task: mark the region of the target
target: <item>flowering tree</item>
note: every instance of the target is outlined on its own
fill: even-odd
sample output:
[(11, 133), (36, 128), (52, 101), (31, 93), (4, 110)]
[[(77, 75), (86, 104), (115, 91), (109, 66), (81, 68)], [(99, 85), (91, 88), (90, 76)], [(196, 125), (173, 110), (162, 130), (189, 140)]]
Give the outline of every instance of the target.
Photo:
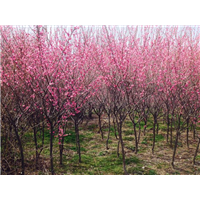
[[(137, 27), (133, 26), (121, 27), (86, 27), (82, 26), (76, 27), (56, 27), (52, 28), (38, 25), (26, 28), (20, 27), (0, 26), (1, 40), (1, 98), (3, 141), (3, 145), (7, 156), (10, 149), (14, 153), (13, 147), (17, 146), (20, 153), (21, 173), (25, 174), (25, 161), (24, 150), (25, 132), (33, 132), (36, 170), (39, 166), (39, 158), (44, 146), (44, 134), (46, 127), (49, 131), (50, 166), (52, 175), (54, 172), (54, 138), (58, 138), (60, 158), (60, 166), (63, 162), (64, 137), (66, 137), (67, 121), (73, 119), (76, 138), (76, 145), (80, 163), (81, 162), (80, 139), (79, 127), (87, 113), (91, 116), (92, 110), (97, 114), (98, 118), (99, 131), (103, 140), (104, 135), (102, 128), (102, 116), (106, 115), (108, 119), (108, 133), (105, 147), (109, 149), (108, 142), (110, 138), (111, 118), (118, 133), (118, 138), (115, 130), (115, 135), (118, 142), (117, 154), (119, 157), (119, 146), (121, 146), (124, 173), (127, 175), (125, 157), (125, 151), (123, 137), (123, 125), (128, 116), (133, 125), (135, 153), (138, 153), (142, 128), (140, 123), (144, 121), (143, 131), (145, 135), (149, 117), (153, 119), (153, 135), (152, 154), (155, 150), (156, 140), (156, 134), (160, 133), (159, 124), (162, 116), (163, 122), (167, 124), (166, 138), (173, 150), (172, 163), (173, 168), (178, 142), (182, 135), (186, 132), (186, 143), (189, 150), (190, 146), (190, 127), (193, 132), (193, 139), (197, 139), (197, 145), (193, 160), (194, 164), (199, 147), (199, 138), (198, 131), (200, 112), (200, 81), (199, 77), (200, 71), (200, 48), (199, 43), (200, 39), (198, 29), (189, 27)], [(39, 132), (43, 133), (39, 137)]]

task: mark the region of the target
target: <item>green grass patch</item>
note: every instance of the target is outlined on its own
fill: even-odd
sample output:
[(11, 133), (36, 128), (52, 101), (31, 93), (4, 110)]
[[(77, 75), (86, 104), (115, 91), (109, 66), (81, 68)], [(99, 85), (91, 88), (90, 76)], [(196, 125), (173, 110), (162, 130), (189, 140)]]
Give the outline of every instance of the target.
[(91, 131), (95, 131), (93, 130), (95, 129), (99, 126), (95, 124), (90, 124), (92, 125), (87, 126), (87, 130)]
[(130, 129), (131, 130), (127, 130), (123, 131), (126, 136), (129, 135), (133, 135), (134, 133), (134, 131)]
[[(157, 135), (156, 133), (155, 138), (155, 142), (159, 142), (164, 140), (164, 136), (160, 134)], [(153, 141), (153, 134), (150, 134), (149, 137), (150, 137), (149, 140), (152, 141)]]
[(127, 166), (129, 164), (135, 163), (133, 164), (139, 164), (140, 162), (140, 161), (136, 156), (132, 156), (134, 157), (128, 158), (127, 157), (126, 162)]
[(147, 173), (146, 175), (157, 175), (156, 171), (152, 169), (150, 169)]
[(142, 166), (136, 166), (136, 167), (128, 169), (128, 173), (130, 174), (139, 175), (143, 175), (144, 173), (144, 169), (143, 171)]
[(133, 123), (130, 121), (125, 121), (125, 125), (130, 128), (133, 128)]
[[(68, 148), (72, 150), (74, 151), (78, 151), (77, 150), (75, 146)], [(85, 153), (86, 149), (82, 147), (81, 147), (80, 148), (81, 153), (83, 150)]]
[(133, 140), (132, 137), (124, 137), (123, 140), (128, 141), (132, 141)]
[(142, 144), (143, 144), (147, 145), (148, 141), (148, 140), (146, 136), (141, 143)]

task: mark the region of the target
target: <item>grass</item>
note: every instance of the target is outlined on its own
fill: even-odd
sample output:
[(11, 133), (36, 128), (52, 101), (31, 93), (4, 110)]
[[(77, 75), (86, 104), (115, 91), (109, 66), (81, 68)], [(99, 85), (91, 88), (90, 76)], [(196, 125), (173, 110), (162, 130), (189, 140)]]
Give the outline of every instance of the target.
[[(86, 127), (84, 126), (80, 127), (80, 134), (81, 156), (82, 162), (79, 164), (79, 156), (77, 155), (76, 142), (76, 136), (74, 131), (73, 124), (67, 129), (66, 134), (72, 134), (64, 138), (63, 165), (59, 166), (59, 151), (58, 138), (54, 138), (53, 142), (54, 168), (56, 174), (73, 174), (102, 175), (113, 175), (124, 174), (123, 169), (121, 149), (121, 144), (120, 147), (120, 154), (118, 158), (117, 151), (118, 141), (115, 137), (114, 131), (114, 126), (111, 126), (111, 129), (109, 143), (109, 150), (106, 149), (106, 142), (108, 131), (108, 125), (103, 128), (104, 137), (103, 141), (98, 131), (97, 123), (94, 121)], [(166, 135), (165, 127), (167, 127), (161, 123), (159, 126), (159, 134), (155, 136), (155, 153), (153, 156), (151, 152), (151, 147), (153, 139), (151, 119), (148, 123), (145, 137), (143, 134), (143, 123), (141, 123), (141, 135), (138, 154), (135, 154), (135, 145), (132, 122), (127, 120), (124, 124), (123, 129), (123, 138), (126, 155), (125, 161), (128, 173), (136, 175), (177, 174), (200, 174), (200, 166), (199, 168), (200, 154), (196, 158), (197, 164), (196, 168), (187, 161), (192, 157), (187, 150), (185, 143), (184, 134), (182, 139), (178, 144), (177, 155), (178, 157), (184, 154), (184, 159), (180, 160), (176, 159), (174, 164), (178, 166), (176, 170), (174, 170), (170, 167), (170, 163), (173, 150), (165, 141)], [(33, 132), (28, 132), (22, 137), (24, 146), (24, 151), (26, 167), (26, 174), (50, 174), (49, 145), (50, 136), (49, 131), (45, 128), (44, 137), (44, 148), (40, 156), (40, 166), (37, 171), (34, 166), (35, 160), (35, 149), (33, 137)], [(196, 143), (190, 145), (192, 153), (194, 152)], [(39, 145), (41, 145), (41, 136), (38, 134)], [(16, 155), (19, 159), (19, 153), (17, 150)], [(138, 131), (138, 125), (137, 128), (137, 133)]]
[(139, 158), (138, 158), (135, 156), (131, 157), (126, 159), (126, 163), (127, 165), (132, 163), (136, 164), (139, 164), (140, 162)]
[(146, 175), (157, 175), (156, 171), (152, 169), (150, 169)]

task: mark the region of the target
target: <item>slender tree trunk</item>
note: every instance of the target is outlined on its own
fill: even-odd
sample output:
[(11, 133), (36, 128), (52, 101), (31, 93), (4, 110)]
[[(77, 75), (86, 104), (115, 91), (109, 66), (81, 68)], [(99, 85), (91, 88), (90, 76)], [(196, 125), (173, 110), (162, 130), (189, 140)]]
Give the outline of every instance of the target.
[(109, 128), (108, 135), (106, 143), (106, 149), (108, 150), (109, 149), (108, 144), (110, 133), (110, 112), (108, 115), (108, 121), (109, 125), (108, 123)]
[(175, 143), (174, 148), (172, 160), (172, 164), (171, 162), (173, 169), (174, 167), (174, 163), (176, 151), (178, 143), (178, 139), (180, 134), (180, 126), (181, 116), (179, 116), (178, 121), (178, 126), (177, 130)]
[(15, 126), (14, 128), (16, 137), (18, 142), (20, 152), (21, 158), (21, 168), (22, 172), (21, 172), (23, 176), (25, 174), (25, 170), (24, 159), (23, 149), (20, 137), (18, 131), (17, 127)]
[(187, 147), (189, 150), (189, 118), (187, 118), (187, 133), (186, 137)]
[(193, 139), (195, 139), (196, 131), (196, 120), (193, 125)]
[(89, 104), (88, 117), (89, 119), (93, 119), (92, 114), (92, 108), (91, 104)]
[[(60, 166), (62, 166), (63, 162), (63, 157), (64, 143), (64, 137), (62, 137), (61, 142), (60, 146), (59, 144), (60, 156)], [(63, 127), (63, 133), (65, 133), (66, 129), (66, 122), (65, 125)]]
[(125, 155), (124, 146), (122, 136), (122, 123), (120, 122), (118, 130), (119, 134), (119, 140), (121, 144), (122, 152), (123, 163), (123, 167), (125, 175), (129, 175), (128, 174), (126, 170)]
[(172, 159), (172, 160), (171, 164), (174, 169), (174, 163), (176, 151), (178, 143), (179, 131), (177, 131), (175, 143), (174, 148)]
[(120, 139), (118, 140), (117, 153), (118, 158), (119, 156), (119, 151)]
[(61, 141), (61, 145), (59, 145), (60, 153), (60, 165), (64, 164), (63, 163), (63, 149), (64, 137), (63, 137)]
[[(8, 156), (10, 161), (9, 163), (11, 165), (7, 167), (10, 168), (7, 170), (11, 171), (13, 170), (13, 166), (15, 166), (15, 151), (13, 146), (13, 142), (14, 138), (13, 140), (12, 126), (10, 124), (8, 134), (6, 134), (7, 138), (7, 140), (5, 142), (5, 148), (4, 152), (5, 151), (4, 155), (1, 155), (6, 157)], [(3, 131), (2, 132), (3, 134)]]
[(159, 128), (159, 124), (157, 120), (156, 121), (156, 130), (158, 136)]
[(173, 136), (173, 116), (172, 114), (171, 121), (170, 134), (170, 145), (172, 149)]
[(114, 132), (116, 139), (118, 139), (117, 135), (116, 131), (117, 133), (117, 130), (115, 120), (113, 116), (113, 122), (114, 128)]
[(141, 130), (141, 126), (139, 121), (139, 129), (138, 140), (138, 144), (140, 140)]
[(44, 137), (45, 127), (44, 122), (43, 120), (42, 129), (42, 148), (44, 144)]
[(145, 124), (143, 132), (144, 136), (145, 136), (146, 129), (147, 123), (147, 119), (145, 119), (144, 122)]
[(155, 129), (156, 125), (157, 120), (155, 115), (154, 117), (153, 130), (153, 141), (152, 150), (152, 154), (154, 154), (155, 142), (155, 135), (156, 129), (155, 131), (156, 127)]
[(78, 119), (76, 116), (75, 121), (75, 126), (76, 140), (77, 148), (77, 152), (79, 156), (79, 163), (81, 163), (81, 156), (80, 147), (79, 132), (79, 128)]
[(136, 125), (133, 121), (134, 132), (135, 138), (135, 153), (136, 155), (138, 151), (138, 147), (137, 134)]
[(101, 114), (98, 114), (98, 118), (99, 126), (99, 133), (101, 134), (102, 140), (103, 138), (103, 133), (101, 123)]
[(39, 160), (38, 150), (37, 137), (37, 130), (35, 126), (33, 129), (34, 135), (35, 149), (36, 157), (36, 161), (35, 166), (37, 170), (38, 168), (38, 158)]
[(198, 142), (194, 156), (193, 161), (194, 166), (195, 165), (195, 161), (198, 151), (200, 143), (200, 138), (198, 138)]
[(54, 171), (53, 160), (53, 142), (54, 128), (52, 123), (50, 123), (51, 130), (50, 137), (50, 158), (51, 170), (51, 174), (54, 175)]
[(167, 143), (169, 140), (169, 128), (170, 124), (169, 113), (167, 111)]

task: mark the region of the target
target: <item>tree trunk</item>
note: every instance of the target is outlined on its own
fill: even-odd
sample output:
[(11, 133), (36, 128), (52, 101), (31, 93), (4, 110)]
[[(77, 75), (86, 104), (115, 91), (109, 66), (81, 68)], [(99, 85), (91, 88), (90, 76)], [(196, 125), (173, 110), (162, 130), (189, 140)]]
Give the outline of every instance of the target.
[(153, 130), (153, 141), (152, 150), (152, 154), (154, 154), (155, 140), (155, 134), (156, 130), (155, 129), (157, 121), (156, 116), (154, 116)]
[(79, 163), (81, 163), (81, 155), (80, 148), (79, 133), (79, 128), (78, 119), (76, 116), (75, 121), (75, 126), (76, 140), (77, 148), (77, 152), (79, 156)]
[(140, 140), (141, 128), (140, 121), (139, 123), (139, 129), (138, 140), (138, 144)]
[(99, 133), (101, 134), (102, 140), (103, 138), (103, 133), (101, 123), (101, 114), (98, 115), (99, 129)]
[(196, 131), (196, 120), (193, 125), (193, 139), (195, 139)]
[(17, 139), (19, 147), (21, 158), (21, 168), (22, 172), (21, 172), (23, 176), (25, 172), (24, 159), (23, 149), (20, 137), (18, 131), (17, 127), (16, 126), (14, 127), (16, 138), (17, 136)]
[(106, 143), (106, 149), (108, 150), (109, 149), (108, 144), (110, 133), (110, 112), (108, 115), (108, 121), (109, 125), (108, 123), (109, 128), (108, 135)]
[(156, 119), (156, 131), (158, 136), (159, 128), (159, 124)]
[(60, 165), (64, 164), (63, 163), (62, 160), (63, 162), (63, 149), (64, 137), (63, 137), (61, 141), (61, 145), (59, 145), (60, 153)]
[(118, 130), (119, 134), (119, 140), (121, 144), (122, 152), (123, 163), (123, 167), (125, 175), (129, 175), (128, 174), (126, 170), (125, 155), (124, 146), (122, 136), (122, 125), (120, 122)]
[(167, 143), (169, 140), (169, 128), (170, 124), (169, 113), (167, 113)]
[(144, 136), (145, 136), (146, 129), (147, 123), (147, 119), (144, 119), (144, 122), (145, 124), (143, 132)]
[(51, 170), (51, 174), (54, 175), (54, 171), (53, 160), (53, 137), (54, 133), (52, 132), (54, 132), (54, 128), (52, 123), (50, 123), (51, 130), (50, 137), (50, 158)]
[[(61, 145), (59, 145), (60, 153), (60, 164), (62, 167), (63, 161), (63, 157), (64, 143), (64, 137), (62, 137), (61, 141)], [(66, 122), (65, 122), (62, 128), (63, 128), (63, 133), (67, 132), (66, 131)]]
[(200, 143), (200, 138), (198, 138), (198, 142), (196, 150), (194, 156), (193, 161), (194, 166), (195, 165), (195, 161), (198, 151)]
[(37, 170), (38, 168), (38, 157), (39, 159), (38, 151), (37, 138), (37, 131), (36, 127), (33, 128), (34, 134), (34, 138), (35, 146), (36, 160), (35, 166)]
[(187, 118), (187, 136), (186, 134), (187, 147), (189, 150), (189, 118)]
[(42, 147), (44, 144), (44, 135), (45, 129), (44, 131), (45, 127), (44, 122), (43, 120), (42, 131)]
[(176, 151), (178, 143), (179, 131), (177, 131), (175, 143), (174, 148), (172, 160), (172, 164), (171, 162), (173, 169), (174, 167), (174, 163)]
[(88, 117), (89, 119), (93, 119), (92, 114), (92, 108), (91, 104), (89, 104)]
[(114, 128), (114, 132), (116, 139), (118, 139), (117, 135), (116, 131), (117, 133), (116, 126), (116, 125), (114, 117), (113, 118), (113, 122)]
[(172, 114), (171, 121), (170, 134), (170, 145), (172, 149), (173, 136), (173, 116)]
[(135, 154), (137, 154), (138, 150), (138, 145), (137, 136), (136, 125), (133, 121), (134, 132), (135, 138)]
[(181, 116), (179, 116), (178, 121), (178, 125), (177, 129), (176, 138), (175, 142), (173, 155), (172, 160), (172, 164), (171, 162), (173, 169), (174, 167), (174, 163), (176, 151), (178, 143), (178, 138), (180, 134), (180, 126)]
[(119, 150), (120, 140), (118, 140), (117, 153), (118, 158), (119, 156)]

